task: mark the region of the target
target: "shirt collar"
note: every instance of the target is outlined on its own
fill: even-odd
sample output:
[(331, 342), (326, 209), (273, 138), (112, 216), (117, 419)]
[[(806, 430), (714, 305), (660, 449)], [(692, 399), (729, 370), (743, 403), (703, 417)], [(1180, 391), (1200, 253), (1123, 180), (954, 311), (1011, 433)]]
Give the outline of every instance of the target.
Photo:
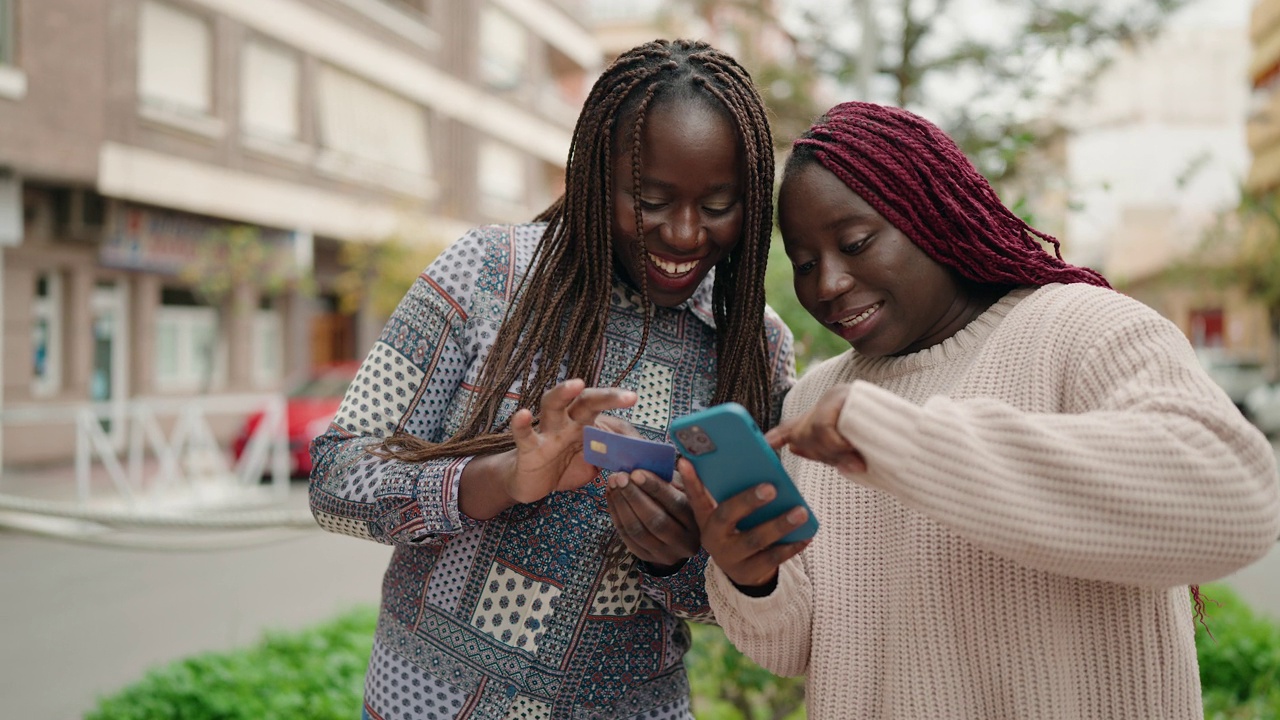
[[(713, 305), (713, 292), (715, 277), (715, 268), (712, 268), (690, 297), (686, 301), (671, 309), (688, 311), (710, 328), (716, 330)], [(632, 307), (639, 311), (645, 304), (638, 290), (631, 286), (629, 282), (623, 279), (615, 271), (613, 287), (614, 301), (623, 307)]]

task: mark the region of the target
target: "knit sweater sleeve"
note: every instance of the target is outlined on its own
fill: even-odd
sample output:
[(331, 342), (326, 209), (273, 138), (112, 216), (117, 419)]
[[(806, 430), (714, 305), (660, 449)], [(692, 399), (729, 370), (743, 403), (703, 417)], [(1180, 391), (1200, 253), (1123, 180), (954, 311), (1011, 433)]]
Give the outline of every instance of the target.
[[(1227, 575), (1264, 555), (1280, 536), (1280, 496), (1273, 450), (1199, 367), (1187, 340), (1173, 324), (1132, 300), (1110, 292), (1114, 299), (1074, 307), (1071, 318), (1101, 317), (1093, 332), (1067, 318), (1022, 318), (1030, 326), (1057, 322), (1072, 338), (1056, 352), (1063, 363), (1060, 406), (1052, 412), (1031, 412), (986, 395), (968, 398), (933, 395), (919, 405), (861, 380), (852, 385), (838, 423), (839, 431), (866, 456), (868, 471), (848, 476), (855, 481), (882, 490), (990, 552), (1032, 568), (1078, 578), (1160, 587), (1206, 582)], [(1009, 382), (1031, 383), (1048, 370), (1004, 365), (999, 372)], [(1019, 342), (1037, 342), (1033, 333)]]
[(802, 553), (784, 563), (779, 569), (777, 585), (770, 595), (757, 598), (742, 594), (712, 559), (708, 564), (706, 574), (706, 589), (713, 610), (727, 637), (742, 652), (766, 670), (781, 676), (805, 676), (809, 670), (813, 610), (812, 589)]

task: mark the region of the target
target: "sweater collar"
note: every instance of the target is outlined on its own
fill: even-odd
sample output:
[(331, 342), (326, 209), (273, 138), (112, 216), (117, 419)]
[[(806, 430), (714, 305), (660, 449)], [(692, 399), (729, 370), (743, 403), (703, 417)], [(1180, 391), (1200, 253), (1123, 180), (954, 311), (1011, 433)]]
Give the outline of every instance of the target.
[(1020, 287), (1012, 290), (954, 335), (938, 344), (907, 355), (870, 358), (859, 355), (856, 350), (851, 349), (848, 354), (849, 362), (856, 368), (860, 377), (869, 380), (905, 375), (912, 372), (943, 364), (971, 354), (984, 343), (994, 330), (1016, 305), (1040, 288), (1036, 287)]

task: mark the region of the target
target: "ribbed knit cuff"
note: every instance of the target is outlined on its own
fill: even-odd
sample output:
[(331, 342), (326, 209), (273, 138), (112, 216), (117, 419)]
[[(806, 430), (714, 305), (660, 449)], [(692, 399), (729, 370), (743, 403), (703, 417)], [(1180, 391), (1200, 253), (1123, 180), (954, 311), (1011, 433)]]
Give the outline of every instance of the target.
[(877, 460), (890, 459), (901, 468), (918, 446), (913, 436), (921, 408), (885, 389), (864, 381), (855, 381), (851, 386), (837, 422), (837, 430), (860, 451), (867, 462), (869, 471), (875, 471)]
[(758, 633), (772, 632), (781, 624), (790, 623), (803, 602), (807, 608), (810, 598), (808, 579), (797, 569), (800, 561), (795, 557), (780, 566), (776, 585), (772, 592), (762, 597), (755, 597), (742, 593), (713, 560), (708, 563), (706, 574), (707, 593), (717, 616), (721, 618), (731, 617), (751, 627)]

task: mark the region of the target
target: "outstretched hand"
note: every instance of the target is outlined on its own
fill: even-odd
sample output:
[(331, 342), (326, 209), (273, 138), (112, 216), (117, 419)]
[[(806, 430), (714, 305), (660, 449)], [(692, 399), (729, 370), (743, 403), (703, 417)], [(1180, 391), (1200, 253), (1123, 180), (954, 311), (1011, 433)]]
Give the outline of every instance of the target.
[(833, 387), (808, 412), (783, 422), (766, 433), (766, 439), (775, 450), (786, 446), (798, 456), (830, 465), (843, 472), (865, 472), (867, 468), (864, 457), (838, 430), (837, 424), (846, 400), (850, 386), (846, 384)]
[(552, 492), (576, 489), (589, 483), (598, 473), (598, 469), (583, 459), (582, 444), (583, 428), (594, 425), (614, 431), (622, 430), (626, 422), (600, 413), (634, 405), (638, 398), (635, 392), (616, 388), (587, 388), (581, 379), (570, 379), (558, 384), (543, 394), (539, 420), (535, 424), (533, 413), (527, 409), (518, 410), (512, 417), (510, 425), (516, 447), (515, 472), (508, 479), (505, 490), (512, 500), (518, 503), (529, 503), (542, 499)]
[(804, 507), (798, 506), (749, 530), (742, 531), (737, 528), (738, 523), (757, 509), (769, 503), (777, 494), (772, 484), (762, 483), (718, 504), (699, 479), (692, 465), (687, 459), (680, 458), (677, 468), (683, 479), (689, 504), (701, 533), (702, 544), (723, 572), (740, 588), (766, 588), (776, 581), (779, 566), (806, 548), (812, 540), (779, 544), (781, 539), (806, 522), (809, 514)]

